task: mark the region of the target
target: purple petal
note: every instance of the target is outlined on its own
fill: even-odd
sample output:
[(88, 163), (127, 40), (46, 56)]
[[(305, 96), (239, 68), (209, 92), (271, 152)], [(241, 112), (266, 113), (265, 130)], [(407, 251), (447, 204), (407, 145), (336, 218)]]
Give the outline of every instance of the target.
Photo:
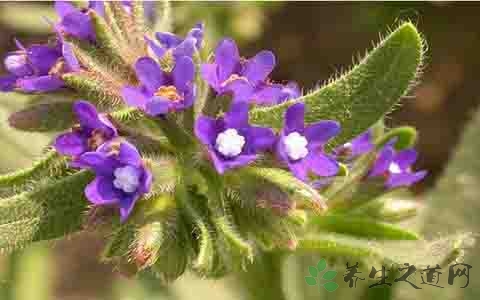
[(119, 206), (120, 210), (121, 222), (125, 222), (132, 211), (134, 207), (136, 201), (139, 197), (139, 195), (137, 194), (131, 194), (133, 195), (124, 196), (124, 197), (120, 199)]
[(304, 133), (304, 123), (305, 105), (302, 103), (296, 103), (288, 108), (285, 114), (285, 122), (283, 131), (285, 136), (293, 132)]
[(47, 75), (45, 76), (35, 77), (22, 79), (18, 80), (17, 84), (20, 89), (26, 92), (47, 92), (57, 90), (64, 87), (64, 82), (59, 78), (55, 76), (51, 75)]
[(68, 156), (77, 156), (82, 154), (87, 151), (88, 151), (88, 147), (86, 139), (81, 133), (77, 132), (70, 132), (59, 135), (55, 140), (54, 145), (55, 148), (60, 154)]
[(163, 115), (168, 113), (171, 107), (172, 102), (169, 100), (163, 97), (154, 97), (150, 98), (145, 107), (145, 112), (150, 115), (153, 116)]
[(19, 77), (23, 77), (32, 75), (34, 71), (33, 71), (32, 67), (28, 64), (26, 54), (19, 51), (15, 51), (17, 52), (12, 52), (8, 54), (4, 60), (4, 64), (6, 69), (11, 73), (14, 75)]
[(197, 23), (188, 33), (186, 38), (191, 37), (195, 38), (196, 42), (195, 46), (198, 50), (199, 49), (201, 48), (204, 36), (204, 24), (202, 23)]
[(104, 153), (98, 152), (87, 152), (78, 157), (74, 162), (74, 166), (80, 168), (87, 168), (91, 169), (99, 176), (103, 176), (110, 177), (113, 173), (116, 168), (121, 166), (115, 159), (115, 157), (109, 156)]
[(204, 116), (199, 116), (195, 123), (195, 134), (198, 139), (205, 145), (214, 145), (217, 136), (220, 130), (219, 122), (215, 119)]
[(175, 58), (175, 59), (179, 59), (180, 57), (185, 56), (192, 57), (195, 51), (196, 38), (187, 38), (176, 47), (174, 49), (172, 53)]
[(390, 164), (392, 162), (394, 155), (394, 151), (392, 147), (390, 146), (385, 146), (381, 151), (378, 156), (370, 172), (369, 176), (372, 177), (377, 176), (381, 176), (387, 172)]
[(255, 104), (262, 105), (273, 105), (279, 103), (281, 98), (282, 98), (283, 92), (282, 94), (283, 86), (279, 84), (267, 84), (257, 89), (251, 99)]
[(156, 39), (166, 48), (168, 49), (173, 48), (179, 45), (182, 41), (182, 39), (176, 35), (172, 33), (166, 32), (156, 32), (155, 35)]
[(238, 65), (240, 60), (239, 52), (236, 43), (231, 39), (225, 39), (220, 42), (215, 51), (215, 62), (218, 67), (218, 73), (219, 81), (222, 82), (228, 79)]
[(98, 176), (85, 188), (85, 195), (90, 202), (97, 205), (103, 205), (117, 203), (122, 195), (120, 191), (116, 189), (113, 185), (112, 178), (108, 177)]
[(248, 129), (247, 144), (247, 153), (256, 153), (262, 151), (266, 151), (272, 148), (276, 141), (276, 136), (274, 132), (270, 128), (266, 128), (262, 127), (253, 126)]
[(6, 75), (1, 77), (0, 78), (0, 91), (5, 92), (12, 91), (15, 87), (17, 79), (17, 76), (13, 75)]
[(55, 49), (44, 45), (31, 45), (27, 50), (27, 56), (29, 61), (33, 67), (38, 73), (40, 75), (46, 75), (55, 64), (60, 57), (61, 57), (61, 53)]
[(64, 16), (61, 21), (61, 28), (67, 33), (73, 36), (83, 40), (95, 40), (95, 33), (92, 26), (91, 21), (89, 16), (79, 11), (75, 11)]
[(275, 66), (275, 57), (273, 53), (269, 51), (261, 51), (254, 57), (248, 60), (242, 73), (251, 83), (257, 84), (262, 81), (264, 81), (273, 70)]
[(144, 38), (148, 45), (152, 50), (158, 58), (162, 58), (166, 52), (168, 50), (163, 47), (158, 45), (152, 40), (145, 36)]
[(136, 148), (131, 144), (127, 142), (122, 142), (120, 146), (120, 148), (118, 156), (118, 160), (122, 163), (127, 165), (140, 166), (142, 162), (142, 160), (140, 154)]
[(220, 85), (222, 84), (219, 82), (218, 73), (218, 66), (215, 64), (202, 64), (200, 68), (200, 72), (202, 79), (206, 81), (217, 93), (221, 92)]
[(74, 72), (75, 72), (80, 70), (80, 64), (74, 53), (70, 43), (64, 42), (62, 45), (62, 54), (67, 64), (69, 71)]
[(405, 150), (399, 151), (394, 157), (393, 161), (398, 164), (398, 165), (401, 170), (405, 170), (415, 163), (416, 160), (418, 155), (416, 150), (412, 149), (407, 149)]
[(74, 12), (78, 12), (78, 9), (72, 4), (68, 1), (55, 1), (55, 5), (54, 5), (56, 12), (60, 18), (64, 18), (67, 15)]
[(288, 167), (295, 177), (301, 180), (306, 182), (308, 180), (308, 176), (309, 168), (308, 160), (304, 159), (299, 159), (301, 160), (293, 161), (287, 161)]
[(147, 89), (153, 94), (160, 86), (164, 84), (165, 80), (165, 76), (163, 72), (158, 65), (152, 58), (148, 57), (139, 58), (135, 64), (135, 70), (138, 78)]
[(87, 128), (95, 128), (99, 120), (98, 115), (98, 113), (95, 106), (89, 102), (82, 100), (81, 100), (74, 102), (73, 109), (78, 119), (81, 126)]
[(231, 105), (230, 111), (226, 113), (224, 118), (225, 124), (227, 128), (243, 128), (247, 126), (248, 126), (248, 111), (249, 109), (248, 104), (240, 102), (241, 103), (235, 103)]
[(122, 96), (127, 105), (140, 108), (145, 110), (146, 105), (149, 100), (150, 97), (144, 93), (141, 89), (134, 87), (130, 86), (126, 86), (122, 88)]
[(385, 185), (389, 188), (393, 188), (402, 186), (406, 186), (407, 187), (421, 180), (427, 175), (427, 171), (421, 171), (414, 173), (410, 173), (390, 174), (390, 175)]
[(338, 162), (320, 152), (315, 153), (311, 153), (305, 158), (307, 161), (311, 169), (316, 175), (326, 177), (333, 176), (337, 174), (339, 169), (339, 165)]
[(224, 174), (227, 170), (240, 167), (247, 165), (252, 162), (256, 159), (257, 155), (244, 155), (242, 154), (230, 159), (226, 159), (222, 157), (213, 150), (210, 148), (209, 153), (215, 168), (219, 174)]
[(289, 82), (283, 87), (282, 92), (282, 97), (278, 100), (281, 102), (288, 100), (293, 99), (299, 98), (301, 96), (301, 92), (299, 87), (297, 83), (295, 82)]
[(327, 141), (335, 136), (339, 133), (341, 129), (339, 123), (335, 121), (325, 120), (327, 121), (321, 121), (313, 124), (309, 126), (305, 129), (305, 136), (309, 143), (309, 148), (314, 147), (325, 144)]
[(186, 56), (184, 56), (176, 60), (175, 65), (172, 71), (173, 78), (175, 87), (179, 90), (183, 92), (189, 89), (194, 78), (195, 74), (195, 66), (192, 59)]
[(143, 174), (140, 185), (138, 191), (143, 194), (145, 194), (149, 192), (150, 191), (153, 179), (153, 175), (152, 174), (149, 170), (144, 167), (143, 170)]
[(247, 103), (250, 99), (254, 93), (254, 89), (253, 87), (249, 82), (242, 78), (240, 78), (230, 82), (225, 86), (223, 87), (223, 91), (229, 91), (233, 93), (233, 97), (232, 102), (236, 103), (239, 102), (243, 102)]
[(350, 146), (351, 156), (354, 157), (371, 151), (374, 149), (374, 145), (372, 142), (372, 135), (370, 131), (371, 130), (369, 130), (364, 133), (360, 135), (355, 138), (350, 142)]
[(94, 10), (97, 14), (103, 17), (105, 16), (105, 9), (103, 1), (89, 1), (89, 5), (88, 6), (89, 8)]

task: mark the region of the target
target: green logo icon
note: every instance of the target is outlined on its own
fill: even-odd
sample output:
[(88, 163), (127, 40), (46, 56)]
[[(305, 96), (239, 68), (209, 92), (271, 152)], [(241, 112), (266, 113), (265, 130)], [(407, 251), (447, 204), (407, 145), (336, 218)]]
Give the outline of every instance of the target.
[(309, 266), (308, 269), (310, 276), (305, 276), (305, 280), (307, 284), (312, 286), (317, 284), (317, 280), (323, 280), (328, 282), (319, 285), (329, 292), (333, 292), (340, 286), (332, 280), (337, 276), (337, 271), (331, 270), (327, 270), (321, 277), (321, 279), (318, 279), (319, 274), (320, 274), (327, 268), (327, 263), (325, 259), (321, 259), (316, 266)]

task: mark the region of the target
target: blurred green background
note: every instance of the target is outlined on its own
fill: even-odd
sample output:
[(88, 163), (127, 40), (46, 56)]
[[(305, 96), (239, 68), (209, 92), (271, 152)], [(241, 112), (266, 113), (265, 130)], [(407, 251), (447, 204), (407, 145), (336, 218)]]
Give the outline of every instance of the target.
[[(379, 33), (385, 33), (402, 20), (411, 19), (423, 34), (428, 44), (426, 67), (421, 81), (399, 109), (388, 118), (387, 123), (392, 126), (407, 124), (418, 128), (420, 135), (418, 147), (421, 154), (418, 167), (430, 170), (428, 179), (416, 188), (419, 193), (433, 184), (441, 172), (460, 136), (464, 125), (480, 102), (478, 90), (480, 59), (480, 29), (478, 22), (480, 3), (428, 2), (349, 3), (329, 2), (173, 2), (174, 28), (182, 33), (198, 21), (205, 21), (208, 33), (207, 42), (212, 49), (221, 36), (231, 36), (239, 42), (243, 55), (248, 57), (263, 49), (271, 49), (276, 53), (278, 65), (273, 74), (274, 81), (295, 80), (307, 91), (324, 82), (334, 74), (346, 69), (379, 40)], [(36, 300), (51, 299), (73, 300), (120, 299), (249, 299), (234, 277), (219, 281), (201, 280), (187, 274), (166, 290), (147, 279), (142, 281), (130, 280), (114, 271), (111, 266), (98, 264), (96, 256), (102, 247), (102, 241), (93, 233), (82, 233), (54, 243), (54, 247), (38, 244), (10, 258), (0, 256), (0, 299)], [(14, 48), (13, 37), (19, 38), (24, 43), (44, 41), (48, 36), (48, 26), (41, 16), (55, 18), (51, 3), (43, 2), (0, 2), (0, 57)], [(7, 122), (8, 114), (23, 106), (23, 98), (3, 93), (0, 97), (0, 173), (29, 165), (34, 157), (49, 143), (51, 136), (19, 132), (9, 128)], [(303, 278), (302, 271), (288, 263), (287, 275)]]

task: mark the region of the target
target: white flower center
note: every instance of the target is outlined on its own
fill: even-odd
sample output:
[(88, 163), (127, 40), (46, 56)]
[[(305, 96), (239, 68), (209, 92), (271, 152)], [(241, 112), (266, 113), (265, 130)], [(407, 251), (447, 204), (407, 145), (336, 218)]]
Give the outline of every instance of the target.
[(5, 66), (8, 71), (13, 72), (17, 69), (23, 66), (27, 63), (27, 60), (26, 55), (18, 54), (20, 55), (10, 55), (5, 58), (4, 62)]
[(245, 139), (243, 136), (239, 135), (236, 129), (228, 129), (217, 135), (215, 147), (220, 153), (227, 157), (234, 157), (240, 154), (245, 144)]
[(309, 152), (307, 148), (308, 142), (306, 138), (298, 133), (299, 132), (293, 132), (289, 134), (283, 139), (284, 146), (285, 144), (285, 149), (289, 158), (293, 160), (297, 160), (305, 158), (308, 154)]
[(137, 169), (131, 166), (126, 166), (115, 169), (114, 173), (115, 179), (113, 183), (115, 187), (122, 190), (127, 193), (132, 193), (138, 188), (139, 184), (139, 175)]
[(393, 162), (391, 162), (388, 169), (390, 173), (397, 174), (401, 173), (402, 171), (397, 163)]

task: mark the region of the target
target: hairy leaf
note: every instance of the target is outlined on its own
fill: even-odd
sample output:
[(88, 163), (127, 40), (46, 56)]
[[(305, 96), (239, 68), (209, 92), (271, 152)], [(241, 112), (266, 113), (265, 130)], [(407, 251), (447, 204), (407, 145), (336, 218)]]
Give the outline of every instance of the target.
[(88, 203), (83, 194), (86, 184), (91, 181), (93, 176), (90, 172), (82, 171), (66, 178), (41, 186), (30, 192), (26, 192), (13, 197), (0, 200), (0, 250), (4, 252), (9, 252), (22, 247), (34, 241), (46, 240), (58, 238), (81, 229), (82, 222)]
[(281, 128), (285, 111), (291, 105), (298, 102), (306, 103), (307, 108), (305, 117), (307, 122), (314, 122), (324, 119), (329, 119), (339, 121), (342, 127), (342, 132), (335, 140), (334, 144), (341, 144), (366, 130), (390, 111), (403, 95), (404, 96), (415, 79), (421, 65), (423, 57), (422, 39), (412, 23), (407, 22), (403, 24), (389, 35), (358, 64), (349, 72), (328, 84), (298, 99), (292, 100), (273, 107), (254, 109), (249, 116), (254, 123)]

